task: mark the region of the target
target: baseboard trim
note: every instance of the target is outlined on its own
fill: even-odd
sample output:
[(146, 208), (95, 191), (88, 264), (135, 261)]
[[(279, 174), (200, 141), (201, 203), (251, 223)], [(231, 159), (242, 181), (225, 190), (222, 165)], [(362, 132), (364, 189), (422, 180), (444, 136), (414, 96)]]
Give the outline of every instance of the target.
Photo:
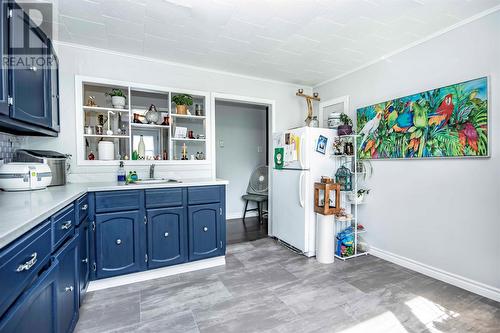
[(172, 266), (150, 270), (142, 272), (128, 274), (121, 276), (113, 277), (100, 280), (91, 281), (86, 292), (89, 292), (135, 283), (169, 276), (213, 267), (225, 265), (225, 256), (219, 256), (217, 257), (211, 258)]
[(496, 301), (500, 303), (500, 289), (459, 275), (454, 274), (422, 263), (384, 250), (379, 249), (375, 247), (370, 247), (370, 254), (385, 260), (392, 262), (396, 264), (415, 271), (469, 291)]
[[(243, 217), (243, 213), (241, 212), (236, 212), (234, 213), (226, 213), (226, 218), (227, 220), (232, 219), (240, 219)], [(258, 216), (258, 213), (255, 211), (251, 212), (248, 212), (246, 215), (246, 217), (254, 217)]]

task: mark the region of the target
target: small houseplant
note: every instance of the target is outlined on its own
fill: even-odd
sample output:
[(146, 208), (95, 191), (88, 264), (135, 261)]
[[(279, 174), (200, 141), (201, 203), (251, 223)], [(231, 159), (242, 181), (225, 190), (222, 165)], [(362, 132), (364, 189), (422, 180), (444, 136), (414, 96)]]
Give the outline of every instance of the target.
[(187, 94), (180, 94), (172, 97), (172, 101), (176, 104), (176, 110), (177, 114), (187, 115), (188, 113), (188, 106), (192, 105), (193, 103), (193, 97)]
[(370, 193), (370, 189), (358, 189), (356, 194), (355, 196), (353, 192), (350, 192), (348, 195), (348, 200), (352, 203), (360, 204), (364, 202), (366, 196)]
[(342, 124), (338, 126), (337, 131), (338, 129), (338, 135), (348, 135), (352, 134), (352, 121), (349, 116), (344, 113), (343, 112), (340, 116), (340, 120)]
[(125, 108), (126, 100), (126, 96), (124, 93), (122, 89), (112, 89), (112, 91), (107, 93), (106, 94), (106, 95), (111, 96), (111, 100), (113, 107), (119, 109), (123, 109)]

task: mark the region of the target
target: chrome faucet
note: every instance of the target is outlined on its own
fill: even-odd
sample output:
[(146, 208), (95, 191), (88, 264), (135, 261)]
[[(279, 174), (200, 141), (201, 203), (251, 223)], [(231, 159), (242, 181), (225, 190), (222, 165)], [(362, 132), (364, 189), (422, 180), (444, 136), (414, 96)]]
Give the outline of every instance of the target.
[(149, 178), (152, 179), (154, 178), (155, 168), (155, 164), (151, 164), (149, 170)]

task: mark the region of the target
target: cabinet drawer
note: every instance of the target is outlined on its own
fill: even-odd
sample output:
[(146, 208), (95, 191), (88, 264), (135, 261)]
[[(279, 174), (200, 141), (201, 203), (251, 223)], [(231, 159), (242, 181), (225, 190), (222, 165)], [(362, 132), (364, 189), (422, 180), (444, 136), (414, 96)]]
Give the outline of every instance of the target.
[(44, 265), (48, 262), (51, 252), (51, 234), (50, 223), (46, 222), (40, 227), (24, 236), (5, 250), (0, 253), (0, 317), (12, 303), (30, 283)]
[(77, 216), (76, 220), (78, 225), (88, 216), (89, 205), (88, 196), (84, 195), (77, 200), (76, 205), (76, 212)]
[(75, 222), (75, 211), (73, 205), (70, 205), (65, 208), (56, 214), (52, 218), (52, 230), (53, 236), (52, 240), (53, 244), (53, 250), (57, 249), (68, 237), (74, 234)]
[(146, 190), (145, 192), (146, 208), (176, 207), (183, 206), (183, 188), (171, 188), (169, 189), (156, 189)]
[(196, 204), (200, 204), (213, 203), (220, 202), (220, 195), (221, 191), (219, 186), (205, 186), (201, 187), (188, 187), (188, 204), (191, 205)]
[(141, 203), (141, 191), (137, 190), (126, 191), (120, 190), (121, 191), (98, 192), (95, 193), (95, 205), (97, 213), (123, 211), (136, 210), (140, 209)]

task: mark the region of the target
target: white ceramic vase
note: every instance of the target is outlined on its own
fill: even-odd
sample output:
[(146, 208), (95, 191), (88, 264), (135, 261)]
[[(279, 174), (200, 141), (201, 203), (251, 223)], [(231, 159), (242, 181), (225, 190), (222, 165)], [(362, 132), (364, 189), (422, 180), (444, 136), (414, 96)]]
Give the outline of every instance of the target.
[(125, 107), (126, 102), (125, 97), (121, 96), (112, 96), (111, 99), (113, 107), (117, 109), (124, 109)]

